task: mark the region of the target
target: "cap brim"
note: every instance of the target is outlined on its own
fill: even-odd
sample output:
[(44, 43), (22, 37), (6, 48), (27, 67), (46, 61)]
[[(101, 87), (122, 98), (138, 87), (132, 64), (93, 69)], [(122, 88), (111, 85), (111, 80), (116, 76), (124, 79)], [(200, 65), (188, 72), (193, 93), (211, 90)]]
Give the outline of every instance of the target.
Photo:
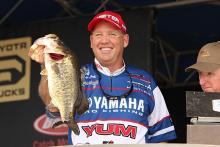
[(88, 27), (88, 31), (91, 32), (97, 24), (101, 21), (105, 21), (110, 23), (114, 26), (120, 30), (122, 30), (120, 27), (113, 22), (108, 19), (104, 18), (98, 18), (100, 19), (93, 20), (89, 23)]
[(190, 66), (185, 69), (186, 73), (187, 72), (194, 70), (197, 70), (205, 72), (211, 72), (219, 68), (220, 68), (220, 65), (218, 64), (211, 63), (201, 62), (197, 62), (197, 63)]

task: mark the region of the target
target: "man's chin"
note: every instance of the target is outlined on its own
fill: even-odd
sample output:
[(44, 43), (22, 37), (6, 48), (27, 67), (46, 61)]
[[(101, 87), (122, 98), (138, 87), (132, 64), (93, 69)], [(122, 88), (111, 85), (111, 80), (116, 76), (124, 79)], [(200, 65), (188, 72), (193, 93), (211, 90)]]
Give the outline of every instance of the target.
[(211, 88), (202, 88), (204, 92), (216, 92)]

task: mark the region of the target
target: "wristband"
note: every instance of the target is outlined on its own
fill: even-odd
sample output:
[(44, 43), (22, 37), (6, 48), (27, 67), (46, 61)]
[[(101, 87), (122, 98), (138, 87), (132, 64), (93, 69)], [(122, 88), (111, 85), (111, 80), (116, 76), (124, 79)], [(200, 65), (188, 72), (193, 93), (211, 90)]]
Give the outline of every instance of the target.
[(52, 102), (51, 100), (50, 102), (45, 108), (48, 110), (54, 107), (55, 107), (53, 103)]

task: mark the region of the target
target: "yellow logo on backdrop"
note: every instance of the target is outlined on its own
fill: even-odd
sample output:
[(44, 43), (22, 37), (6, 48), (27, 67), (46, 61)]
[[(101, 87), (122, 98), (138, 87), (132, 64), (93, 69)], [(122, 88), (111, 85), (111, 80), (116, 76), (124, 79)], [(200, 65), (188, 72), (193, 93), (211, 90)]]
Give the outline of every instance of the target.
[(31, 38), (29, 37), (21, 37), (23, 38), (18, 38), (6, 40), (0, 40), (0, 102), (7, 102), (12, 101), (25, 100), (29, 99), (30, 95), (30, 59), (28, 56), (28, 52), (31, 45)]

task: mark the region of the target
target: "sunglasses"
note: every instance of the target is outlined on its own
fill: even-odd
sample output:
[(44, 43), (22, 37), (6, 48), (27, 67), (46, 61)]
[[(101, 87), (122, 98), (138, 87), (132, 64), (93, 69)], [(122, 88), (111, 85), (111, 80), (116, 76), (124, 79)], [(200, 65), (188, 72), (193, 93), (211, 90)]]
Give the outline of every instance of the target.
[(105, 76), (100, 73), (95, 66), (95, 70), (98, 76), (99, 81), (99, 85), (102, 92), (104, 96), (108, 99), (114, 99), (125, 98), (133, 91), (133, 87), (131, 75), (127, 70), (125, 67), (125, 71), (119, 76)]

